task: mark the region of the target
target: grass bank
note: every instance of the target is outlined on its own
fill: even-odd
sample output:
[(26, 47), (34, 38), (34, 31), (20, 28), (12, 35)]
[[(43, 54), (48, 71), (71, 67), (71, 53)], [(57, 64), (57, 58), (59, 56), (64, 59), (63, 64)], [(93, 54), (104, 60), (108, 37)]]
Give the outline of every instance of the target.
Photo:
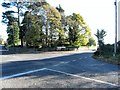
[(97, 56), (93, 55), (93, 58), (98, 60), (106, 62), (111, 64), (120, 65), (120, 54), (116, 55), (115, 57), (111, 55), (112, 56), (102, 55)]

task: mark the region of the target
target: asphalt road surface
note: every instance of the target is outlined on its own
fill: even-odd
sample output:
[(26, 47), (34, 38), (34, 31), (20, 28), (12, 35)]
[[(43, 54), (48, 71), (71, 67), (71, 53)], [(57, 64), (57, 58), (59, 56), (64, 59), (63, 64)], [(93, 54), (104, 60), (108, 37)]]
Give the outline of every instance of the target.
[(6, 48), (4, 45), (0, 45), (0, 51), (1, 53), (8, 50)]
[(119, 86), (119, 77), (118, 79), (119, 66), (105, 63), (100, 61), (98, 61), (92, 58), (92, 52), (88, 51), (89, 52), (51, 52), (41, 53), (33, 54), (35, 53), (27, 54), (14, 54), (4, 55), (0, 55), (2, 57), (2, 61), (0, 63), (1, 68), (1, 72), (2, 76), (1, 75), (0, 80), (2, 83), (1, 88), (118, 88)]

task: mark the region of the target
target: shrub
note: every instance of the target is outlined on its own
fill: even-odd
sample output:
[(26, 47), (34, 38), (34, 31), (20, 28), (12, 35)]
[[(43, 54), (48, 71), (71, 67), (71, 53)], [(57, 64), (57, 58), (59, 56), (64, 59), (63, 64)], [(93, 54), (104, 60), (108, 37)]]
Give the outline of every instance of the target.
[(98, 56), (99, 55), (107, 56), (105, 55), (108, 55), (109, 56), (113, 54), (114, 46), (109, 44), (105, 45), (104, 45), (97, 49), (97, 51), (93, 54)]
[(101, 54), (104, 55), (112, 55), (114, 50), (114, 46), (109, 44), (102, 46), (101, 49)]
[(99, 53), (101, 52), (98, 51), (94, 52), (95, 57), (96, 56), (99, 56), (101, 54)]

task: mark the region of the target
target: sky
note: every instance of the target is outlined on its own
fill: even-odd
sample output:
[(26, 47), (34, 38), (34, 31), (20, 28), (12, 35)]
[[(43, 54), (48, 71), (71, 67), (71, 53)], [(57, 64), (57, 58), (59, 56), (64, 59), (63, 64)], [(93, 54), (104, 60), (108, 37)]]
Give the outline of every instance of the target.
[[(92, 32), (93, 37), (96, 39), (96, 37), (94, 35), (97, 31), (98, 28), (99, 30), (103, 29), (107, 32), (107, 36), (106, 36), (104, 41), (106, 44), (109, 43), (111, 44), (114, 43), (114, 39), (115, 33), (114, 35), (115, 27), (115, 8), (114, 1), (116, 0), (45, 0), (51, 5), (55, 7), (60, 5), (58, 4), (60, 4), (65, 11), (65, 15), (71, 15), (73, 13), (79, 13), (84, 19), (87, 24), (90, 28)], [(1, 27), (0, 31), (0, 35), (2, 35), (2, 37), (6, 39), (7, 38), (6, 35), (7, 37), (6, 29), (5, 24), (4, 26), (1, 22), (0, 24), (0, 28)], [(4, 10), (1, 5), (0, 8), (0, 15), (1, 16), (1, 15)], [(0, 22), (2, 18), (3, 17), (1, 17), (0, 18)], [(2, 1), (0, 0), (0, 4), (3, 0)], [(120, 0), (117, 0), (119, 1), (120, 1)]]

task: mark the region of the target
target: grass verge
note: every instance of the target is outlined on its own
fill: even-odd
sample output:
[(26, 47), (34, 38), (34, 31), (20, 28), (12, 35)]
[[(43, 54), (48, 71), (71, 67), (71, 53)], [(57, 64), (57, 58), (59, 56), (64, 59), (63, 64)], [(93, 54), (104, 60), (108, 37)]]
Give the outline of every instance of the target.
[(120, 54), (118, 55), (115, 56), (117, 57), (111, 56), (106, 56), (108, 55), (104, 56), (97, 56), (93, 55), (92, 57), (95, 59), (108, 63), (118, 65), (120, 65)]

